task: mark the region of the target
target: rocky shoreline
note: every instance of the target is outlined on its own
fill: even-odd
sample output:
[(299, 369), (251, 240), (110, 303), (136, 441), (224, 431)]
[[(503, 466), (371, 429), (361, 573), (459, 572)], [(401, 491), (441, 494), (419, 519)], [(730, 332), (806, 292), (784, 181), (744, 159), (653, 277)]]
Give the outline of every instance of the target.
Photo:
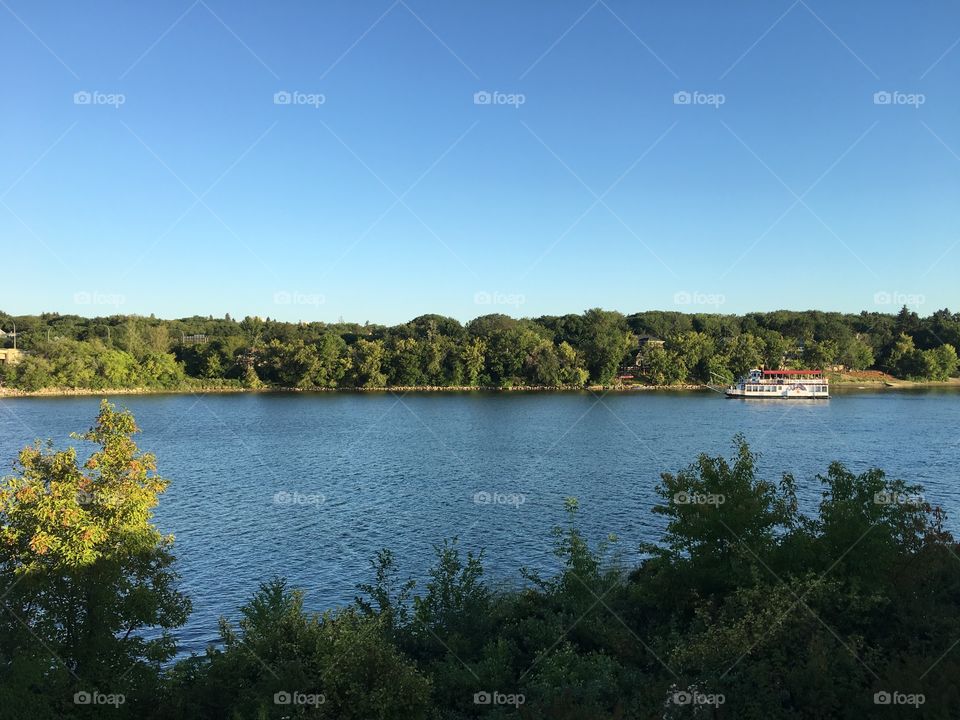
[[(591, 392), (596, 393), (681, 392), (710, 391), (706, 385), (695, 384), (680, 384), (676, 385), (621, 385), (611, 386), (593, 385), (584, 387), (566, 386), (516, 386), (507, 388), (492, 386), (403, 386), (372, 388), (288, 388), (278, 387), (252, 388), (221, 386), (170, 389), (142, 388), (93, 389), (89, 388), (47, 388), (31, 391), (14, 388), (0, 387), (0, 398), (138, 395), (191, 395), (249, 393), (440, 393), (446, 392), (525, 393)], [(832, 388), (841, 391), (874, 390), (905, 390), (935, 388), (949, 388), (960, 389), (960, 378), (944, 382), (933, 381), (925, 382), (898, 381), (887, 382), (856, 380), (842, 380), (832, 382)]]
[(206, 387), (173, 389), (145, 388), (94, 389), (86, 388), (47, 388), (31, 391), (14, 388), (0, 388), (0, 397), (53, 397), (107, 395), (159, 395), (163, 394), (184, 395), (196, 395), (226, 393), (428, 393), (459, 392), (515, 393), (590, 392), (696, 391), (708, 389), (704, 385), (685, 384), (666, 386), (604, 386), (594, 385), (585, 387), (563, 386), (517, 386), (506, 388), (491, 386), (402, 386), (371, 388), (299, 388), (267, 387), (258, 389), (238, 387)]

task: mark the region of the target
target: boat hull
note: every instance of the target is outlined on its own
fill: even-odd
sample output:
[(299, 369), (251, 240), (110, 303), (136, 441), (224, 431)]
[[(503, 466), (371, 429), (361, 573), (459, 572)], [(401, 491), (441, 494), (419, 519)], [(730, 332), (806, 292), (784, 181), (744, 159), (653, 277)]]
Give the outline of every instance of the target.
[(741, 394), (727, 391), (724, 396), (729, 399), (762, 399), (771, 400), (794, 399), (807, 399), (826, 400), (830, 399), (829, 394), (819, 394), (815, 395), (811, 394), (784, 394), (780, 395), (774, 394)]
[(726, 389), (725, 396), (732, 399), (829, 399), (829, 391), (816, 391), (793, 389), (783, 389), (777, 388), (773, 390), (763, 391), (746, 391), (739, 389)]
[(725, 395), (730, 398), (749, 399), (829, 399), (829, 382), (820, 370), (799, 370), (795, 369), (773, 370), (763, 370), (755, 368), (725, 389)]

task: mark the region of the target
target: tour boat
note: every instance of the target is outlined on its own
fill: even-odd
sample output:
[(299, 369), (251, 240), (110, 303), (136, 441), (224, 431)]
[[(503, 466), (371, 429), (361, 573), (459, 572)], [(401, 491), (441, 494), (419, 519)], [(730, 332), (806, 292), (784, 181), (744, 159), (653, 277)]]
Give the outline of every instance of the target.
[(821, 370), (800, 369), (778, 370), (751, 369), (749, 373), (728, 387), (725, 392), (727, 397), (737, 398), (802, 399), (829, 399), (829, 382)]

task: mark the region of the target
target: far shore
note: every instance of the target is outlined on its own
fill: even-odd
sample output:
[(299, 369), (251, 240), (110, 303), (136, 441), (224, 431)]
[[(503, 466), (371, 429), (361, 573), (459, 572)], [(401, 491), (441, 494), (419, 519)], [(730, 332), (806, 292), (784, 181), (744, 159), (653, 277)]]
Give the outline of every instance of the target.
[[(580, 387), (515, 386), (506, 388), (491, 386), (404, 386), (373, 388), (288, 388), (278, 387), (248, 388), (236, 386), (202, 386), (167, 389), (159, 388), (69, 388), (55, 387), (29, 391), (16, 388), (0, 387), (0, 398), (138, 395), (196, 395), (232, 393), (448, 393), (482, 392), (487, 393), (538, 393), (589, 392), (617, 393), (670, 392), (687, 393), (713, 390), (704, 384), (650, 385), (630, 384), (610, 386), (595, 385)], [(831, 389), (841, 392), (888, 390), (894, 391), (928, 389), (960, 389), (960, 378), (952, 378), (947, 381), (929, 381), (917, 382), (895, 379), (869, 380), (831, 377)]]

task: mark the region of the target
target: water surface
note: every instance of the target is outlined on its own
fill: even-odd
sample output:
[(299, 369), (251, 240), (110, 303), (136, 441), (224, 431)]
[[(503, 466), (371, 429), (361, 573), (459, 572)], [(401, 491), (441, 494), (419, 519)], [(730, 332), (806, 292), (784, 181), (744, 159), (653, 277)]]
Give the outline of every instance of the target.
[[(488, 576), (498, 582), (518, 582), (518, 567), (552, 568), (550, 528), (563, 520), (562, 498), (579, 497), (583, 527), (594, 540), (616, 532), (627, 561), (635, 556), (638, 542), (656, 539), (663, 521), (650, 513), (660, 472), (683, 468), (701, 452), (729, 454), (734, 434), (741, 432), (761, 455), (760, 473), (773, 480), (786, 470), (796, 476), (805, 508), (814, 508), (821, 488), (815, 478), (836, 458), (857, 471), (879, 466), (892, 475), (925, 485), (927, 499), (944, 507), (956, 532), (960, 493), (955, 477), (959, 447), (960, 393), (946, 391), (846, 393), (827, 401), (729, 400), (713, 393), (393, 394), (362, 393), (123, 396), (114, 400), (133, 411), (143, 431), (138, 444), (156, 454), (161, 473), (172, 481), (155, 516), (162, 531), (175, 534), (183, 589), (193, 598), (194, 613), (179, 634), (184, 649), (198, 651), (215, 638), (217, 616), (234, 613), (261, 581), (278, 573), (308, 591), (307, 605), (319, 610), (351, 601), (356, 583), (370, 580), (368, 560), (382, 546), (395, 550), (404, 572), (421, 578), (432, 558), (432, 545), (456, 534), (467, 549), (485, 548)], [(7, 399), (0, 401), (0, 462), (5, 473), (19, 448), (39, 437), (67, 446), (69, 432), (86, 430), (97, 412), (97, 397)]]

